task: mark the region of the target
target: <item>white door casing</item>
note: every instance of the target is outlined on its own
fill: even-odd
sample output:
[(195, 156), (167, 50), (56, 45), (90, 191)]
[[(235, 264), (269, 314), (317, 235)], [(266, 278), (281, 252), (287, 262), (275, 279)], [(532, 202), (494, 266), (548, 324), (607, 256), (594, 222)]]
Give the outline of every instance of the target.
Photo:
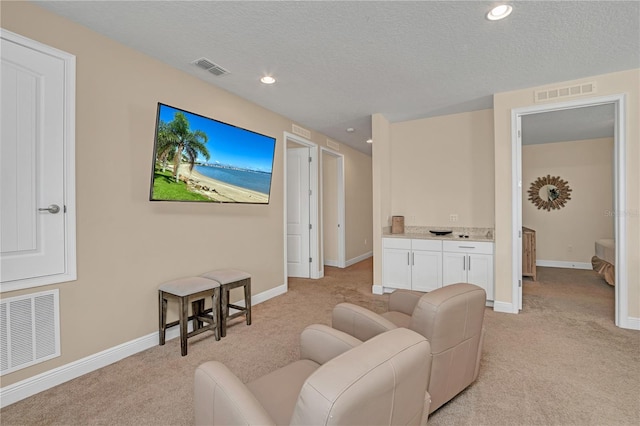
[(309, 148), (304, 147), (287, 149), (287, 265), (288, 277), (310, 278), (310, 264), (309, 255), (310, 235), (309, 198), (310, 194), (309, 177)]
[[(518, 221), (514, 221), (513, 226), (516, 227), (513, 231), (515, 241), (517, 234), (517, 241), (513, 243), (519, 245), (514, 252), (515, 257), (513, 261), (519, 271), (518, 288), (515, 294), (514, 303), (519, 311), (522, 310), (522, 304), (523, 278), (521, 273), (522, 269), (522, 244), (523, 240), (522, 229), (522, 220)], [(515, 199), (513, 208), (515, 209), (517, 217), (522, 218), (522, 171), (521, 166), (515, 173), (516, 186), (519, 188), (514, 194)], [(522, 164), (522, 123), (521, 116), (516, 116), (516, 127), (518, 142), (514, 153), (517, 164)]]
[[(620, 94), (591, 98), (586, 98), (569, 101), (524, 107), (511, 110), (512, 170), (513, 179), (512, 188), (512, 233), (511, 237), (512, 245), (512, 299), (510, 305), (506, 302), (500, 312), (518, 313), (521, 303), (521, 290), (518, 285), (522, 278), (522, 269), (520, 253), (522, 248), (520, 234), (522, 224), (521, 198), (517, 195), (521, 193), (521, 178), (522, 174), (521, 153), (521, 137), (518, 133), (521, 116), (526, 115), (568, 109), (607, 104), (611, 104), (615, 107), (614, 136), (614, 211), (619, 212), (626, 212), (626, 186), (627, 176), (625, 159), (626, 151), (626, 95)], [(628, 300), (629, 296), (627, 266), (628, 258), (627, 254), (626, 219), (625, 214), (616, 214), (614, 235), (616, 252), (615, 321), (616, 326), (623, 328), (640, 329), (640, 323), (634, 318), (629, 317), (628, 310)]]
[(1, 169), (0, 188), (0, 284), (2, 292), (67, 281), (76, 280), (75, 250), (74, 137), (75, 105), (75, 57), (2, 29), (2, 94), (0, 154)]

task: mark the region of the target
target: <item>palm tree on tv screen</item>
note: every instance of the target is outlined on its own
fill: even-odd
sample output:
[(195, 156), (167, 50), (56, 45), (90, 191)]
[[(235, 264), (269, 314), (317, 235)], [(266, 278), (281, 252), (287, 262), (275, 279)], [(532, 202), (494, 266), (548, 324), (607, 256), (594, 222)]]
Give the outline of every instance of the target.
[(210, 155), (206, 145), (208, 138), (205, 132), (199, 130), (191, 131), (189, 127), (189, 122), (186, 116), (181, 112), (176, 112), (172, 121), (168, 123), (161, 121), (158, 131), (158, 139), (157, 160), (165, 167), (168, 160), (172, 157), (173, 163), (173, 177), (178, 180), (178, 171), (181, 161), (189, 162), (189, 169), (191, 172), (199, 153), (209, 161)]

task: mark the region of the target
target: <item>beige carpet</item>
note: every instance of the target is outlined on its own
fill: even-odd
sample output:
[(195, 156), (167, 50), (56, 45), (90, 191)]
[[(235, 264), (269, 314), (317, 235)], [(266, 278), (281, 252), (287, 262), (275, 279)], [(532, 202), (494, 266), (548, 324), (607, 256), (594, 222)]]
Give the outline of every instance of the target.
[[(523, 313), (516, 315), (496, 313), (487, 308), (485, 318), (486, 336), (479, 379), (476, 383), (430, 416), (429, 424), (437, 425), (640, 425), (640, 332), (618, 329), (613, 324), (614, 290), (591, 271), (538, 268), (539, 282), (525, 281)], [(202, 362), (213, 359), (223, 361), (244, 381), (251, 380), (286, 364), (298, 356), (297, 342), (300, 331), (310, 323), (329, 323), (331, 309), (337, 302), (350, 301), (380, 312), (386, 309), (387, 296), (371, 295), (372, 264), (370, 259), (345, 269), (325, 268), (325, 278), (318, 280), (291, 279), (289, 292), (254, 307), (253, 324), (247, 327), (241, 320), (234, 320), (225, 338), (217, 342), (207, 333), (189, 340), (189, 355), (181, 358), (178, 339), (171, 340), (165, 346), (153, 348), (7, 407), (0, 411), (0, 424), (7, 425), (193, 425), (192, 388), (194, 370)]]

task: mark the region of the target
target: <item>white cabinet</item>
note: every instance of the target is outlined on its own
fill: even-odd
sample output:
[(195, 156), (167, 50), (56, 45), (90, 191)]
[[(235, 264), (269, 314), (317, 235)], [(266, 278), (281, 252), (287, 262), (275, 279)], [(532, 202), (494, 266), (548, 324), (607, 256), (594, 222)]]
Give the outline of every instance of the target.
[(494, 279), (493, 242), (485, 242), (458, 240), (441, 240), (398, 238), (383, 238), (382, 287), (378, 289), (382, 295), (383, 288), (392, 289), (407, 289), (428, 292), (440, 287), (460, 282), (466, 282), (475, 284), (484, 288), (489, 301), (494, 301)]
[(383, 238), (383, 260), (382, 271), (384, 287), (400, 289), (409, 289), (427, 292), (442, 286), (442, 240), (428, 240), (397, 238)]
[(457, 241), (443, 241), (443, 285), (447, 285), (460, 282), (466, 282), (478, 285), (484, 288), (487, 294), (487, 300), (494, 300), (493, 287), (494, 289), (493, 266), (493, 242)]
[(383, 238), (383, 264), (382, 268), (383, 282), (383, 286), (399, 289), (411, 289), (411, 265), (410, 261), (411, 251), (411, 239), (389, 238)]
[(412, 282), (412, 290), (427, 292), (431, 291), (442, 286), (443, 281), (442, 254), (442, 241), (434, 240), (416, 240), (412, 240)]

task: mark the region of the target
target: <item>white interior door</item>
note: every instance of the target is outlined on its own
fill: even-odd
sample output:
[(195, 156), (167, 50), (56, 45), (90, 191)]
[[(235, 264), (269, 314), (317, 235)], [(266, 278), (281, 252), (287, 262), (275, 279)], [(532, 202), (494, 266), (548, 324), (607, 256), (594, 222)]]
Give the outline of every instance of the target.
[(345, 267), (345, 220), (344, 195), (345, 191), (344, 186), (344, 159), (343, 155), (324, 149), (322, 151), (322, 178), (323, 182), (322, 195), (322, 207), (323, 221), (322, 225), (323, 264), (330, 266)]
[(310, 238), (310, 218), (309, 199), (310, 195), (309, 166), (310, 150), (306, 147), (301, 148), (287, 148), (287, 266), (288, 276), (293, 277), (310, 278), (310, 258), (309, 254)]
[(70, 224), (66, 220), (65, 186), (67, 177), (65, 170), (69, 128), (70, 116), (68, 84), (69, 61), (56, 55), (60, 51), (46, 52), (25, 44), (17, 35), (3, 31), (1, 45), (1, 116), (0, 163), (0, 279), (3, 291), (75, 279), (75, 259), (72, 265), (69, 261), (67, 247)]

